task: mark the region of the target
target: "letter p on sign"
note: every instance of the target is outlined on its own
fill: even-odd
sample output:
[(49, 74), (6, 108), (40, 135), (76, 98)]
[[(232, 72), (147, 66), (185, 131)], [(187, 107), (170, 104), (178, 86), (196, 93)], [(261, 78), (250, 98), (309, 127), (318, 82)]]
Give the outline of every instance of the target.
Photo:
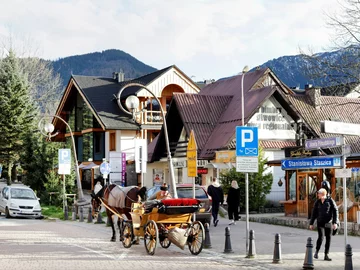
[(254, 138), (254, 134), (253, 130), (242, 130), (241, 133), (241, 147), (245, 147), (247, 143), (249, 143), (253, 142)]

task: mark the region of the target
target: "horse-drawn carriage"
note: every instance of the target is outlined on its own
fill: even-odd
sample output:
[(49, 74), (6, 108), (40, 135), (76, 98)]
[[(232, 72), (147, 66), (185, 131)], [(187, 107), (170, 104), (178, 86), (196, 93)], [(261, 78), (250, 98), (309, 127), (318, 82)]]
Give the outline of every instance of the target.
[(201, 222), (197, 221), (192, 222), (193, 213), (199, 209), (199, 202), (195, 199), (165, 199), (167, 200), (145, 202), (145, 204), (137, 203), (133, 203), (131, 212), (132, 222), (126, 222), (123, 229), (123, 246), (127, 248), (131, 247), (134, 237), (143, 237), (146, 250), (149, 255), (154, 255), (159, 241), (162, 248), (168, 248), (172, 243), (183, 249), (187, 243), (191, 253), (196, 256), (202, 251), (205, 237), (204, 228)]
[[(131, 248), (135, 238), (143, 237), (145, 248), (148, 254), (154, 255), (159, 242), (163, 248), (168, 248), (172, 243), (184, 250), (186, 243), (191, 253), (196, 256), (201, 252), (204, 244), (205, 236), (204, 228), (201, 222), (197, 221), (192, 222), (192, 218), (194, 213), (199, 210), (200, 202), (196, 199), (175, 199), (155, 200), (147, 201), (143, 203), (139, 202), (138, 197), (142, 197), (141, 194), (143, 192), (136, 187), (129, 189), (126, 194), (120, 187), (114, 185), (109, 187), (105, 187), (97, 196), (93, 196), (92, 204), (94, 209), (99, 209), (99, 202), (106, 207), (113, 231), (112, 241), (115, 241), (115, 231), (111, 216), (116, 215), (118, 218), (118, 223), (120, 234), (120, 240), (125, 248)], [(115, 206), (114, 201), (123, 201), (123, 206)], [(126, 214), (127, 220), (123, 218), (122, 214)], [(125, 197), (121, 198), (122, 193)]]

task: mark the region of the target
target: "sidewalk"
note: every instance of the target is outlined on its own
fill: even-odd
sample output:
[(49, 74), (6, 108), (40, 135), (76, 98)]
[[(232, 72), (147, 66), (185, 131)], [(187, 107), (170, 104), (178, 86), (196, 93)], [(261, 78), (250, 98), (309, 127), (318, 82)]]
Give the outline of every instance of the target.
[[(306, 251), (307, 239), (311, 237), (314, 253), (317, 237), (317, 230), (308, 230), (308, 219), (291, 217), (292, 218), (285, 217), (283, 213), (272, 213), (270, 214), (253, 214), (249, 216), (250, 224), (249, 229), (254, 231), (255, 239), (255, 249), (256, 255), (254, 259), (249, 259), (245, 258), (246, 254), (246, 217), (242, 216), (240, 221), (235, 225), (228, 225), (229, 221), (227, 218), (219, 218), (219, 223), (217, 227), (210, 226), (211, 249), (204, 249), (203, 253), (208, 253), (215, 257), (231, 261), (232, 264), (239, 265), (241, 269), (302, 269), (304, 262)], [(333, 260), (332, 262), (323, 261), (324, 241), (319, 254), (319, 259), (313, 259), (314, 269), (318, 269), (335, 270), (344, 269), (345, 263), (345, 243), (343, 235), (337, 235), (332, 237), (330, 256)], [(348, 242), (352, 248), (353, 256), (352, 254), (353, 269), (360, 269), (360, 238), (355, 236), (348, 236)], [(275, 238), (275, 234), (280, 234), (281, 242), (281, 254), (282, 264), (272, 264)], [(233, 253), (224, 253), (225, 245), (225, 227), (230, 228), (230, 237)], [(298, 224), (306, 224), (304, 228), (298, 226)], [(279, 226), (279, 223), (290, 224), (283, 226)]]

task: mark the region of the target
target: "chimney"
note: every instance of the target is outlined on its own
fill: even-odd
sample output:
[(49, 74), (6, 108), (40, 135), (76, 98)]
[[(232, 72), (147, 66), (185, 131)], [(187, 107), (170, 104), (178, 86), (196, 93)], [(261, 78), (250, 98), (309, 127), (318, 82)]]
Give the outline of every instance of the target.
[(310, 97), (310, 98), (312, 102), (313, 107), (314, 106), (316, 110), (320, 110), (321, 106), (321, 88), (316, 88), (311, 85), (312, 84), (308, 84), (306, 85), (305, 86), (305, 94)]
[(113, 72), (113, 79), (117, 81), (119, 83), (124, 81), (125, 80), (124, 75), (125, 75), (122, 71), (122, 69), (120, 69), (120, 72)]

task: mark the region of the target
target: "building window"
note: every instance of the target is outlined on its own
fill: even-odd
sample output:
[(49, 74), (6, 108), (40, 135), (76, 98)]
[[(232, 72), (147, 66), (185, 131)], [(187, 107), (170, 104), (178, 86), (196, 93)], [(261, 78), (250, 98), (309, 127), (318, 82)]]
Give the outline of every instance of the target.
[(95, 141), (94, 140), (95, 148), (95, 153), (100, 153), (102, 150), (102, 146), (101, 148), (102, 142), (102, 133), (94, 133), (94, 137)]
[(109, 136), (109, 150), (112, 151), (116, 151), (116, 133), (114, 132), (112, 133), (110, 133)]
[(287, 199), (290, 200), (296, 200), (296, 171), (288, 171), (288, 176), (289, 180), (288, 189)]

